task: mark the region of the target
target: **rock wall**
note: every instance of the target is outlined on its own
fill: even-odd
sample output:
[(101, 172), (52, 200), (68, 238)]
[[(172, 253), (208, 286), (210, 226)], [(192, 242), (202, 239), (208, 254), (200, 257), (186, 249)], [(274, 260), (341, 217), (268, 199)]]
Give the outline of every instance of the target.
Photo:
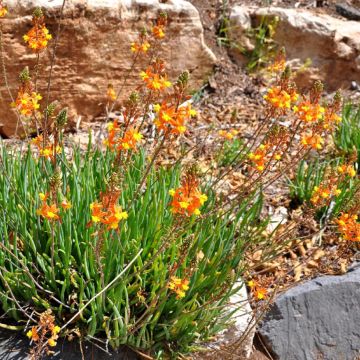
[[(111, 82), (118, 89), (125, 75), (131, 67), (130, 43), (144, 26), (150, 26), (161, 11), (166, 11), (169, 19), (164, 56), (169, 66), (169, 77), (175, 77), (185, 69), (193, 70), (191, 86), (196, 87), (202, 84), (207, 78), (216, 60), (214, 55), (204, 42), (202, 25), (196, 8), (185, 0), (67, 0), (62, 23), (62, 30), (58, 46), (52, 86), (51, 100), (58, 99), (62, 106), (69, 106), (72, 116), (80, 115), (84, 119), (89, 120), (104, 111), (107, 85)], [(51, 33), (55, 34), (62, 0), (8, 0), (9, 14), (1, 20), (4, 36), (5, 61), (8, 73), (8, 79), (13, 96), (16, 96), (18, 83), (17, 78), (20, 71), (28, 65), (32, 71), (36, 63), (36, 57), (26, 46), (22, 37), (31, 27), (31, 14), (36, 7), (41, 6), (46, 16), (46, 23)], [(3, 80), (0, 84), (0, 106), (0, 134), (8, 136), (13, 135), (16, 125), (16, 117), (9, 105), (11, 101)], [(46, 50), (41, 56), (39, 88), (40, 93), (45, 93), (46, 81), (49, 70), (50, 51)], [(130, 76), (122, 93), (125, 98), (139, 83), (139, 71), (143, 69), (140, 65)]]

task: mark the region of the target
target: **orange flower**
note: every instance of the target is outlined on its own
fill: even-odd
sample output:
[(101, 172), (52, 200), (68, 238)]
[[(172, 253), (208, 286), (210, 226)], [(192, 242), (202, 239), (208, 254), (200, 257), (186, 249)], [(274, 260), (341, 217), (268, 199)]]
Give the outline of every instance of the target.
[(47, 143), (44, 148), (43, 145), (43, 137), (44, 136), (40, 135), (31, 140), (31, 144), (36, 146), (38, 148), (40, 157), (43, 157), (47, 159), (53, 160), (54, 158), (54, 153), (57, 154), (61, 154), (62, 150), (62, 149), (58, 144), (55, 148), (55, 144), (49, 143)]
[(28, 338), (35, 342), (39, 341), (39, 336), (38, 332), (37, 327), (33, 326), (26, 334)]
[(266, 288), (258, 287), (255, 289), (254, 290), (254, 295), (257, 300), (262, 300), (266, 298), (267, 296), (267, 290)]
[(43, 143), (43, 137), (42, 135), (38, 135), (38, 136), (34, 138), (31, 140), (31, 144), (35, 145), (37, 148), (41, 148), (41, 147)]
[(140, 75), (142, 79), (146, 84), (147, 88), (151, 90), (158, 91), (162, 91), (172, 86), (172, 83), (168, 80), (166, 75), (164, 74), (153, 73), (151, 68), (146, 69), (146, 70), (141, 72)]
[(159, 39), (161, 39), (165, 37), (164, 26), (160, 25), (157, 25), (152, 28), (152, 32), (154, 36), (155, 37)]
[(61, 203), (61, 207), (65, 210), (67, 210), (71, 208), (72, 206), (71, 202), (67, 201), (67, 199), (64, 199)]
[(44, 22), (44, 18), (41, 13), (41, 16), (33, 15), (33, 26), (26, 35), (23, 36), (24, 41), (27, 43), (30, 49), (37, 53), (46, 48), (50, 39), (52, 39), (52, 36), (49, 31), (46, 27)]
[(49, 205), (44, 202), (43, 203), (40, 209), (37, 210), (37, 215), (43, 216), (45, 218), (49, 220), (59, 220), (60, 218), (58, 214), (59, 210), (56, 205), (56, 204)]
[(194, 175), (187, 175), (182, 182), (181, 186), (176, 189), (171, 189), (169, 192), (170, 196), (173, 198), (171, 204), (173, 213), (187, 216), (196, 215), (200, 215), (201, 213), (199, 209), (207, 200), (207, 196), (199, 191), (198, 186), (198, 182)]
[(132, 128), (128, 130), (127, 130), (124, 135), (119, 141), (118, 150), (123, 150), (136, 149), (137, 143), (139, 143), (143, 137), (136, 129)]
[(247, 283), (248, 287), (250, 288), (251, 292), (256, 299), (258, 300), (262, 300), (266, 298), (267, 296), (267, 289), (263, 287), (261, 287), (257, 281), (253, 280), (249, 280)]
[(6, 16), (6, 15), (8, 12), (8, 10), (6, 6), (4, 6), (2, 1), (0, 1), (0, 17), (2, 17)]
[(28, 85), (23, 85), (20, 89), (18, 93), (17, 97), (14, 103), (11, 104), (12, 106), (17, 108), (19, 111), (21, 115), (28, 116), (32, 116), (40, 107), (39, 100), (41, 100), (42, 96), (38, 93), (31, 91)]
[(103, 220), (107, 213), (103, 211), (102, 212), (103, 206), (101, 203), (91, 203), (90, 206), (92, 221), (93, 222), (95, 223), (100, 222)]
[(285, 58), (281, 58), (283, 59), (277, 59), (274, 63), (269, 66), (268, 66), (267, 70), (270, 72), (280, 73), (284, 71), (286, 66), (286, 62)]
[(355, 177), (356, 175), (356, 170), (353, 165), (344, 164), (339, 166), (338, 165), (337, 171), (338, 169), (338, 173), (343, 174), (345, 174), (351, 177)]
[(147, 68), (146, 70), (141, 72), (140, 75), (141, 79), (146, 82), (150, 80), (154, 75), (151, 68)]
[(162, 91), (167, 88), (170, 87), (171, 87), (172, 83), (171, 82), (167, 80), (167, 76), (165, 75), (162, 76), (157, 74), (154, 74), (153, 78), (147, 83), (147, 87), (150, 89), (157, 91)]
[(283, 110), (290, 109), (291, 107), (291, 103), (297, 100), (298, 96), (298, 94), (294, 91), (287, 91), (280, 86), (275, 86), (271, 88), (270, 88), (264, 98), (272, 107)]
[(48, 159), (53, 160), (56, 153), (57, 154), (61, 154), (62, 150), (62, 148), (58, 145), (57, 144), (56, 148), (54, 144), (50, 144), (45, 147), (40, 149), (39, 152), (40, 156), (45, 158)]
[(310, 133), (303, 134), (301, 139), (301, 143), (306, 147), (310, 147), (316, 150), (318, 150), (322, 149), (322, 146), (324, 142), (323, 138), (318, 134), (312, 132), (308, 132)]
[(323, 127), (326, 130), (331, 130), (337, 125), (341, 122), (342, 118), (337, 114), (340, 111), (342, 99), (340, 94), (338, 91), (334, 96), (334, 97), (331, 104), (327, 106), (324, 116)]
[(115, 90), (112, 84), (109, 84), (107, 90), (107, 96), (110, 101), (115, 101), (117, 97), (116, 94)]
[(360, 240), (360, 223), (357, 222), (358, 218), (358, 216), (353, 214), (343, 213), (341, 213), (340, 217), (336, 220), (335, 221), (338, 225), (338, 229), (342, 236), (345, 240), (355, 242), (359, 242)]
[(177, 278), (179, 277), (172, 276), (168, 286), (168, 288), (178, 295), (177, 296), (176, 298), (179, 299), (183, 298), (186, 296), (186, 292), (189, 288), (189, 280), (185, 279)]
[(131, 51), (135, 53), (145, 53), (149, 50), (150, 46), (150, 43), (147, 41), (143, 41), (145, 42), (132, 42), (131, 45)]
[(174, 123), (177, 116), (177, 112), (176, 111), (175, 106), (165, 104), (164, 102), (161, 106), (157, 104), (153, 107), (157, 113), (157, 115), (154, 121), (155, 124), (159, 130), (167, 131), (170, 126), (171, 128), (171, 123)]
[(287, 129), (283, 127), (276, 127), (272, 129), (266, 137), (265, 142), (257, 147), (257, 148), (254, 152), (250, 152), (248, 156), (252, 162), (252, 166), (259, 172), (263, 172), (267, 167), (270, 171), (272, 165), (278, 165), (278, 163), (281, 159), (284, 152), (287, 150), (289, 141), (289, 133)]
[(108, 229), (117, 229), (118, 225), (121, 220), (125, 220), (129, 217), (126, 211), (123, 211), (121, 207), (116, 205), (112, 205), (109, 209), (106, 215), (101, 222), (104, 224), (108, 225)]
[(190, 103), (187, 104), (180, 107), (176, 110), (175, 106), (164, 103), (162, 105), (156, 104), (154, 107), (155, 112), (158, 112), (154, 122), (158, 129), (166, 132), (169, 131), (174, 134), (178, 135), (183, 134), (186, 130), (186, 123), (190, 118), (192, 116), (196, 115), (196, 111), (192, 108)]
[(50, 309), (40, 314), (40, 317), (38, 326), (33, 326), (26, 334), (32, 341), (41, 343), (46, 340), (47, 344), (52, 347), (56, 346), (57, 342), (59, 336), (58, 335), (61, 330), (61, 328), (55, 325), (55, 318), (52, 314)]
[(293, 111), (297, 114), (302, 121), (307, 122), (315, 122), (323, 118), (325, 112), (325, 108), (321, 106), (317, 103), (312, 103), (308, 100), (305, 100), (298, 105), (293, 107)]
[(104, 195), (101, 203), (93, 203), (90, 205), (92, 222), (95, 223), (101, 223), (107, 225), (107, 230), (113, 229), (117, 229), (120, 221), (128, 218), (128, 215), (126, 211), (123, 211), (121, 207), (115, 204), (117, 201), (119, 193), (115, 193), (108, 195)]
[(271, 65), (268, 67), (268, 71), (273, 72), (283, 72), (286, 66), (286, 61), (285, 59), (281, 59), (281, 60), (275, 62)]
[(228, 140), (232, 140), (239, 132), (235, 129), (231, 129), (230, 131), (222, 130), (221, 130), (217, 133), (222, 137)]
[(268, 66), (267, 70), (270, 72), (280, 73), (284, 71), (286, 67), (286, 63), (285, 50), (283, 47), (276, 56), (274, 62), (269, 66)]
[(120, 130), (120, 128), (117, 120), (114, 120), (114, 121), (107, 124), (108, 132), (108, 138), (104, 140), (104, 144), (110, 148), (111, 149), (113, 149), (114, 145), (116, 145), (117, 142), (116, 137)]
[(331, 109), (327, 108), (325, 111), (324, 118), (323, 126), (325, 130), (330, 130), (332, 129), (334, 125), (337, 125), (341, 122), (342, 118)]
[(329, 184), (327, 185), (323, 185), (315, 186), (314, 189), (313, 193), (310, 200), (312, 204), (318, 206), (322, 206), (328, 204), (331, 199), (335, 196), (337, 196), (341, 194), (341, 190), (337, 188), (337, 186), (333, 184)]
[(117, 120), (108, 124), (108, 136), (106, 140), (104, 140), (104, 144), (108, 146), (110, 149), (114, 149), (115, 146), (118, 151), (125, 150), (136, 149), (137, 144), (141, 141), (143, 137), (141, 133), (139, 133), (137, 129), (133, 128), (126, 130), (122, 137), (119, 137), (120, 131), (120, 127), (118, 124)]
[(256, 151), (249, 154), (249, 158), (254, 164), (257, 170), (260, 172), (264, 171), (266, 162), (267, 161), (269, 146), (268, 144), (261, 144), (256, 150)]
[(249, 153), (248, 157), (252, 161), (253, 165), (257, 171), (262, 172), (265, 170), (266, 166), (269, 166), (273, 161), (277, 161), (281, 160), (282, 154), (286, 145), (287, 138), (285, 133), (283, 134), (279, 133), (277, 134), (273, 134), (265, 143), (260, 145), (254, 152)]
[(167, 18), (166, 14), (162, 13), (158, 18), (155, 26), (153, 26), (152, 31), (153, 36), (157, 39), (163, 39), (165, 36), (165, 32), (164, 30), (167, 23)]

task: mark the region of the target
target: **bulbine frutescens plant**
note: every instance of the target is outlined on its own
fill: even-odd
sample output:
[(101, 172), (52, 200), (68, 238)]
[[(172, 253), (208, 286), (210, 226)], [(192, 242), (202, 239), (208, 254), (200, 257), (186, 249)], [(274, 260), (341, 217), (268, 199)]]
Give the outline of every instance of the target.
[[(20, 131), (33, 136), (25, 150), (9, 150), (2, 145), (0, 163), (3, 175), (0, 179), (0, 297), (3, 310), (24, 329), (34, 345), (32, 354), (35, 359), (56, 345), (58, 337), (105, 338), (114, 348), (124, 344), (153, 355), (185, 353), (228, 326), (231, 313), (226, 309), (230, 296), (239, 290), (239, 279), (253, 275), (246, 256), (260, 247), (263, 251), (263, 260), (276, 254), (289, 239), (293, 229), (279, 233), (266, 231), (268, 220), (262, 215), (263, 192), (311, 151), (321, 149), (327, 136), (337, 127), (340, 99), (337, 94), (329, 106), (320, 105), (322, 86), (318, 82), (309, 96), (300, 100), (283, 57), (272, 68), (278, 78), (265, 97), (267, 104), (265, 120), (261, 123), (250, 140), (240, 142), (238, 151), (223, 166), (203, 171), (186, 156), (195, 149), (184, 146), (183, 138), (191, 133), (191, 120), (196, 114), (187, 95), (189, 72), (183, 71), (174, 83), (167, 77), (164, 61), (159, 58), (168, 18), (162, 13), (149, 32), (143, 31), (130, 47), (133, 57), (132, 72), (141, 67), (141, 85), (124, 100), (119, 100), (123, 86), (117, 92), (112, 85), (108, 85), (107, 134), (103, 144), (94, 144), (90, 137), (86, 152), (75, 146), (64, 150), (63, 131), (67, 121), (67, 110), (59, 110), (55, 101), (42, 104), (43, 97), (27, 68), (20, 75), (21, 86), (12, 106), (18, 114)], [(41, 52), (53, 40), (46, 28), (42, 12), (34, 11), (33, 29), (23, 38), (39, 59)], [(221, 191), (224, 182), (235, 170), (245, 176), (228, 197)], [(252, 282), (253, 295), (260, 300), (266, 297), (266, 291)], [(230, 141), (239, 135), (238, 130), (219, 132), (220, 137)], [(178, 158), (165, 161), (168, 148), (178, 149)], [(285, 128), (280, 121), (285, 117), (291, 120), (291, 126)], [(108, 121), (114, 109), (121, 114), (113, 121)], [(199, 139), (199, 147), (206, 140)]]

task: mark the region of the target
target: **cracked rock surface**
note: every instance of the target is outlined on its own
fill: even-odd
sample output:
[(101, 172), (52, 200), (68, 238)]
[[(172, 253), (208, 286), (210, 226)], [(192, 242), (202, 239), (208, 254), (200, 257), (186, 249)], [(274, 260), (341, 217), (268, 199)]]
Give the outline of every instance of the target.
[(291, 289), (278, 297), (260, 325), (259, 331), (268, 348), (273, 354), (275, 359), (286, 360), (315, 360), (319, 359), (330, 360), (356, 360), (360, 354), (360, 266), (356, 266), (345, 275), (335, 276), (325, 276), (314, 279)]

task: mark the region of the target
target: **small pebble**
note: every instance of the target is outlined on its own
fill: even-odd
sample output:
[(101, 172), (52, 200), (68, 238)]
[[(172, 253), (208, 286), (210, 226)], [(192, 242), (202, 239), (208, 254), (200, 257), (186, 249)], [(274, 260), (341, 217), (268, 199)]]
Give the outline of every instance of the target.
[(360, 88), (356, 81), (352, 81), (351, 83), (350, 90), (356, 91), (354, 90), (360, 90)]

